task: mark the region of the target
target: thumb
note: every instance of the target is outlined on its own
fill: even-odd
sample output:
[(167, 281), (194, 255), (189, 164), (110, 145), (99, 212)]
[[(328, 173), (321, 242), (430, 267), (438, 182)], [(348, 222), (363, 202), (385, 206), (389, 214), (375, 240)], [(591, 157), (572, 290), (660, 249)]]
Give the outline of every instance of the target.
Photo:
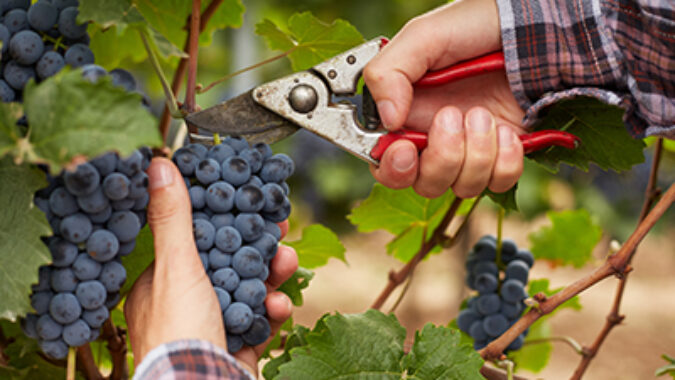
[(148, 223), (153, 233), (154, 238), (156, 261), (156, 270), (160, 271), (164, 268), (179, 268), (196, 260), (199, 261), (193, 236), (191, 208), (189, 196), (181, 174), (173, 163), (165, 158), (154, 158), (148, 169), (150, 202), (148, 208)]

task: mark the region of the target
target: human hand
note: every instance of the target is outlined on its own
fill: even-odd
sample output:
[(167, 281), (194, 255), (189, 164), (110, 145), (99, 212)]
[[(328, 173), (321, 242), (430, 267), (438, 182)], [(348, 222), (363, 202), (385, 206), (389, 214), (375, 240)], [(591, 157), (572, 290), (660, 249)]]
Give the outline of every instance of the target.
[[(180, 173), (171, 161), (163, 158), (155, 158), (148, 169), (150, 200), (148, 208), (148, 222), (154, 236), (155, 252), (155, 261), (136, 281), (125, 303), (125, 315), (127, 319), (129, 335), (137, 367), (149, 351), (160, 345), (182, 339), (199, 339), (208, 341), (226, 350), (226, 336), (219, 303), (210, 280), (205, 272), (193, 239), (191, 208), (188, 194)], [(290, 299), (283, 293), (274, 291), (296, 271), (298, 260), (295, 252), (291, 247), (279, 246), (277, 254), (272, 261), (269, 277), (267, 281), (268, 293), (265, 303), (273, 336), (284, 321), (291, 316), (292, 306)], [(257, 362), (267, 342), (255, 347), (243, 347), (235, 356), (253, 375), (257, 374)], [(288, 228), (287, 223), (281, 226), (284, 235)]]
[(391, 188), (403, 188), (411, 186), (421, 195), (429, 197), (439, 196), (451, 187), (457, 196), (465, 198), (476, 196), (486, 188), (496, 192), (506, 191), (516, 183), (522, 172), (523, 150), (518, 134), (522, 133), (520, 122), (524, 114), (513, 95), (504, 72), (495, 72), (432, 88), (413, 88), (413, 84), (427, 72), (444, 68), (461, 61), (477, 57), (501, 49), (500, 27), (495, 0), (471, 0), (454, 2), (411, 20), (364, 69), (364, 79), (377, 105), (383, 125), (391, 131), (404, 127), (428, 132), (428, 146), (419, 156), (414, 144), (405, 140), (398, 140), (386, 150), (378, 168), (371, 165), (371, 171), (376, 180)]

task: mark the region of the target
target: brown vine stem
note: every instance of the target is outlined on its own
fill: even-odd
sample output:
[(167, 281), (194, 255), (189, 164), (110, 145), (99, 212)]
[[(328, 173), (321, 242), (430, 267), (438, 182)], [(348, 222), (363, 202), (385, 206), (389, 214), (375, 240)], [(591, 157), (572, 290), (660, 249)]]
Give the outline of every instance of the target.
[(538, 294), (539, 307), (531, 309), (521, 317), (518, 321), (499, 337), (478, 352), (486, 359), (500, 359), (505, 348), (540, 317), (549, 313), (569, 299), (613, 274), (622, 277), (631, 269), (628, 264), (633, 252), (646, 235), (672, 204), (675, 199), (675, 185), (671, 185), (668, 190), (639, 225), (617, 253), (609, 256), (603, 265), (590, 274), (569, 285), (557, 293), (547, 298), (542, 294)]
[(196, 80), (198, 65), (198, 60), (201, 8), (201, 0), (192, 0), (192, 12), (190, 18), (190, 26), (188, 36), (188, 43), (187, 48), (188, 58), (187, 81), (185, 99), (183, 107), (188, 113), (194, 112), (196, 108)]
[(86, 344), (77, 348), (77, 357), (78, 369), (85, 375), (86, 379), (91, 380), (104, 380), (94, 359), (90, 344)]
[(108, 319), (104, 324), (102, 328), (102, 337), (107, 341), (107, 345), (112, 359), (112, 372), (109, 378), (111, 380), (127, 380), (129, 377), (129, 372), (127, 358), (126, 332), (122, 329), (117, 327), (113, 324), (111, 319)]
[[(590, 347), (584, 347), (581, 360), (574, 372), (572, 379), (581, 379), (586, 370), (613, 328), (620, 324), (626, 316), (620, 314), (620, 308), (628, 277), (627, 272), (619, 281), (612, 306), (607, 316), (604, 326), (598, 334)], [(653, 160), (648, 183), (645, 192), (645, 197), (639, 219), (640, 222), (644, 220), (655, 201), (659, 198), (660, 192), (657, 187), (658, 173), (662, 154), (663, 138), (657, 140), (654, 151)], [(635, 253), (634, 249), (629, 255), (627, 262), (629, 265)]]
[(462, 203), (463, 199), (456, 197), (439, 225), (434, 231), (431, 238), (427, 241), (423, 243), (420, 249), (414, 257), (402, 268), (397, 272), (391, 270), (388, 277), (388, 283), (371, 306), (372, 309), (379, 310), (383, 305), (395, 289), (407, 279), (412, 273), (421, 260), (425, 258), (430, 251), (438, 244), (442, 241), (446, 230), (455, 215), (457, 210)]
[[(187, 68), (188, 59), (184, 58), (181, 58), (175, 71), (174, 74), (171, 86), (174, 95), (177, 95), (180, 91)], [(213, 0), (207, 7), (201, 15), (200, 20), (199, 33), (203, 32), (212, 16), (217, 10), (224, 0)], [(165, 142), (168, 135), (170, 122), (171, 122), (171, 114), (169, 108), (165, 106), (160, 120), (159, 129)], [(188, 29), (188, 36), (183, 50), (187, 53), (189, 49), (189, 44), (190, 36), (189, 25), (191, 17), (189, 17), (185, 29)]]

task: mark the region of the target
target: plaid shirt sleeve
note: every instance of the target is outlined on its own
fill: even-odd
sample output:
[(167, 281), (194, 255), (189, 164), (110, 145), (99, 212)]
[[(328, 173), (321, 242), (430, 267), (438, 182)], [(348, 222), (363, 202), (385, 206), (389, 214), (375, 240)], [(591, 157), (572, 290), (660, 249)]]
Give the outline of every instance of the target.
[(606, 103), (625, 108), (624, 121), (631, 134), (637, 138), (652, 135), (675, 138), (675, 2), (668, 0), (497, 0), (508, 80), (517, 100), (526, 112), (524, 123), (528, 127), (536, 121), (538, 113), (544, 108), (560, 100), (577, 96), (592, 96)]
[(148, 353), (136, 370), (133, 379), (138, 380), (248, 380), (256, 380), (253, 376), (239, 365), (234, 358), (224, 350), (206, 341), (200, 340), (181, 340), (159, 346)]

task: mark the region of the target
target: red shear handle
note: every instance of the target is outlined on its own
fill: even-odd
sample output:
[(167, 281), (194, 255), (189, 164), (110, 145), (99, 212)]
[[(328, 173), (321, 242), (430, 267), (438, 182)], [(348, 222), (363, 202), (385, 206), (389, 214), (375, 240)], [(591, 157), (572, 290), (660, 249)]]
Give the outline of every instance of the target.
[[(576, 136), (567, 132), (555, 130), (544, 130), (518, 136), (523, 144), (524, 154), (528, 154), (533, 152), (539, 150), (553, 146), (560, 146), (569, 149), (573, 149), (578, 147), (580, 143), (580, 139)], [(387, 133), (380, 137), (377, 143), (370, 153), (372, 158), (379, 161), (382, 157), (386, 149), (394, 142), (401, 139), (405, 139), (413, 142), (419, 151), (423, 150), (427, 145), (427, 134), (423, 132), (404, 130), (393, 132)]]
[(415, 83), (415, 87), (431, 87), (440, 85), (490, 72), (503, 70), (505, 66), (503, 52), (499, 51), (455, 64), (442, 70), (427, 72), (420, 80)]

